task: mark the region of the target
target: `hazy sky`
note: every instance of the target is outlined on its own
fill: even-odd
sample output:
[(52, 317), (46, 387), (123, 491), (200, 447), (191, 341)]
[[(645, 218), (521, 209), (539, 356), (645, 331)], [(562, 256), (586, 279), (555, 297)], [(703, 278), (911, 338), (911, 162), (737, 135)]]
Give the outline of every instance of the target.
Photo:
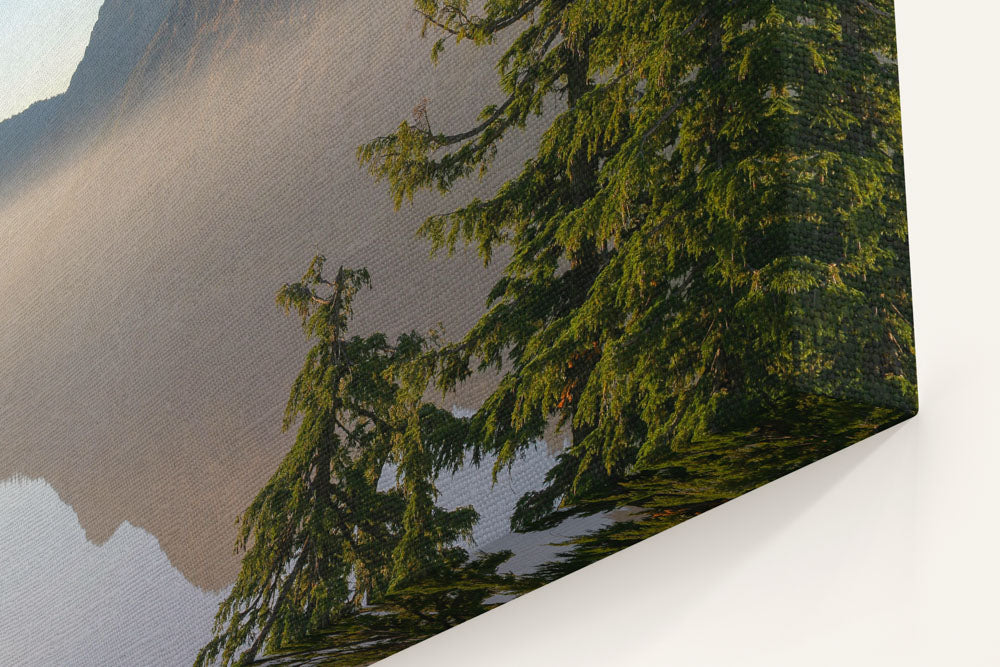
[(18, 113), (35, 101), (47, 98), (64, 91), (83, 54), (103, 0), (0, 0), (0, 120)]

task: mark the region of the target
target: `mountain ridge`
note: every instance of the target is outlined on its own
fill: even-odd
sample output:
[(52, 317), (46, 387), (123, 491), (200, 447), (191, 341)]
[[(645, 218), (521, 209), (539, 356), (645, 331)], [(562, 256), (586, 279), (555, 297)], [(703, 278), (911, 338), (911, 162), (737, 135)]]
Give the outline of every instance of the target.
[(193, 74), (226, 52), (245, 46), (253, 39), (278, 24), (310, 19), (315, 14), (317, 4), (309, 0), (174, 0), (160, 26), (152, 36), (144, 53), (131, 72), (122, 92), (119, 109), (123, 113), (152, 100), (161, 91), (167, 89), (179, 79)]
[(36, 102), (22, 112), (0, 122), (0, 197), (45, 173), (48, 167), (73, 155), (74, 150), (84, 146), (106, 128), (122, 120), (179, 80), (228, 50), (243, 45), (272, 25), (310, 18), (316, 4), (302, 0), (104, 0), (84, 54), (65, 92)]
[(93, 137), (104, 126), (114, 99), (123, 89), (129, 75), (139, 61), (155, 31), (161, 24), (171, 3), (176, 0), (106, 0), (100, 9), (83, 57), (73, 74), (66, 91), (50, 98), (36, 102), (20, 113), (0, 122), (0, 196), (45, 171), (47, 166), (71, 154), (73, 148)]

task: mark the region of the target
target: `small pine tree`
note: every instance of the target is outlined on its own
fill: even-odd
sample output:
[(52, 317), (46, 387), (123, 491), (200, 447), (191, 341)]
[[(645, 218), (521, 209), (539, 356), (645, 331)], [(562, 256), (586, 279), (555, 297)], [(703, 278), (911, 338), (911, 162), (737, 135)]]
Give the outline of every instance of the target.
[[(276, 298), (279, 307), (300, 317), (305, 334), (316, 341), (292, 387), (284, 418), (285, 430), (300, 420), (296, 442), (273, 476), (241, 516), (237, 550), (244, 552), (238, 580), (217, 613), (214, 638), (197, 654), (196, 667), (220, 662), (224, 665), (250, 662), (264, 649), (271, 650), (323, 628), (387, 595), (404, 576), (433, 568), (441, 558), (465, 557), (465, 550), (453, 544), (469, 532), (477, 517), (471, 507), (447, 511), (435, 506), (436, 491), (433, 480), (442, 469), (462, 459), (463, 423), (440, 409), (411, 400), (401, 404), (393, 370), (422, 349), (422, 340), (411, 333), (390, 346), (383, 334), (347, 337), (354, 298), (370, 281), (367, 271), (340, 268), (331, 281), (324, 276), (324, 257), (316, 257), (300, 282), (282, 287)], [(397, 463), (399, 484), (380, 490), (379, 482), (390, 463)]]

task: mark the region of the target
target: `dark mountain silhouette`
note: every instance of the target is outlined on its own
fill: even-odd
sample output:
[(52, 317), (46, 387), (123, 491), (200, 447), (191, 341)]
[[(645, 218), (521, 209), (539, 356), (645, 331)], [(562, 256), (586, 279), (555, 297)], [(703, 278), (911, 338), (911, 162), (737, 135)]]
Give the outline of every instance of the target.
[(53, 162), (95, 135), (108, 120), (115, 101), (122, 92), (129, 77), (148, 49), (150, 42), (163, 23), (173, 0), (107, 0), (101, 8), (84, 55), (65, 92), (34, 104), (24, 111), (0, 123), (0, 194), (29, 177), (36, 176)]
[(194, 76), (216, 59), (243, 48), (257, 38), (273, 32), (276, 26), (300, 26), (314, 17), (323, 3), (307, 0), (108, 0), (101, 7), (88, 46), (65, 93), (32, 104), (28, 109), (0, 123), (0, 195), (44, 174), (49, 168), (71, 157), (110, 125), (119, 122), (186, 78)]

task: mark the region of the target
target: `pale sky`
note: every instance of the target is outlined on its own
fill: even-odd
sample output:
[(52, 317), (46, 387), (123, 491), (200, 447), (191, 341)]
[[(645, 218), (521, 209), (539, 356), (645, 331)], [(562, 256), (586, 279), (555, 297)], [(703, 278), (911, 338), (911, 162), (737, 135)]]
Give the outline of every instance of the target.
[(0, 0), (0, 121), (20, 112), (34, 102), (65, 91), (72, 75), (83, 54), (103, 0)]

